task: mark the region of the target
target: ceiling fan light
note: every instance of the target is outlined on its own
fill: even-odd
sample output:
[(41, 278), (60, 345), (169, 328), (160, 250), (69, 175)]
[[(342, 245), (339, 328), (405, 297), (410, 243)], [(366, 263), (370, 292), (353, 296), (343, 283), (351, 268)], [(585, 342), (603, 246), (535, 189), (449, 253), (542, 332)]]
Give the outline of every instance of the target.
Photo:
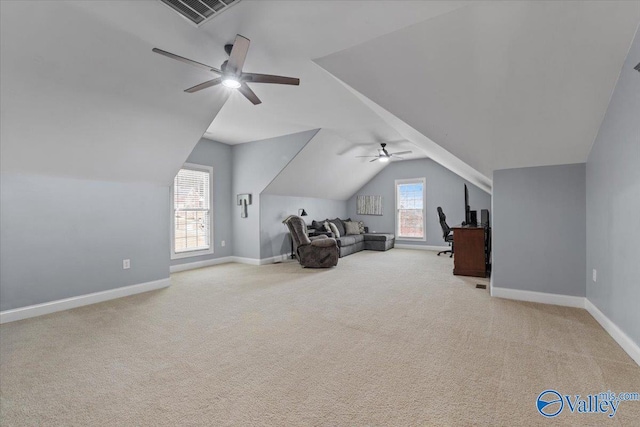
[(380, 156), (378, 160), (381, 162), (387, 162), (389, 161), (389, 157), (384, 156)]
[(238, 80), (232, 77), (226, 77), (222, 79), (222, 84), (226, 87), (234, 89), (240, 88), (241, 84)]

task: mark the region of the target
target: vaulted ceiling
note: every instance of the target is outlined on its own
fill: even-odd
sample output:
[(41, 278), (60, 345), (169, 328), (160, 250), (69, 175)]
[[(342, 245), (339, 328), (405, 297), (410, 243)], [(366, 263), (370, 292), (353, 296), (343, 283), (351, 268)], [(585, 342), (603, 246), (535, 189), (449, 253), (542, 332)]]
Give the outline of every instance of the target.
[(585, 162), (607, 108), (608, 103), (640, 19), (640, 2), (480, 2), (411, 26), (315, 61), (358, 92), (488, 177), (497, 169)]
[(224, 103), (229, 93), (213, 92), (203, 97), (194, 97), (182, 92), (185, 87), (209, 77), (207, 73), (153, 53), (151, 49), (156, 46), (198, 57), (215, 43), (212, 36), (188, 25), (157, 2), (120, 2), (2, 1), (0, 5), (1, 128), (0, 143), (2, 172), (65, 176), (96, 180), (149, 182), (167, 186)]
[[(374, 158), (361, 156), (376, 156), (380, 147), (378, 143), (371, 143), (355, 144), (343, 138), (335, 132), (322, 128), (287, 165), (265, 189), (263, 193), (289, 196), (310, 197), (339, 200), (347, 200), (386, 166), (391, 162), (381, 163)], [(389, 153), (412, 151), (401, 156), (404, 160), (424, 158), (425, 154), (409, 141), (405, 140), (389, 141), (386, 147)]]
[[(257, 109), (241, 98), (233, 95), (209, 128), (206, 136), (232, 144), (262, 137), (320, 127), (331, 130), (353, 143), (376, 139), (408, 138), (428, 155), (481, 187), (490, 190), (493, 169), (584, 162), (598, 129), (640, 17), (640, 2), (290, 2), (244, 2), (204, 28), (218, 38), (238, 32), (250, 37), (255, 49), (248, 54), (247, 69), (302, 77), (300, 88), (254, 85), (256, 92), (267, 101)], [(309, 64), (309, 58), (339, 80), (327, 79), (327, 74)]]
[[(420, 156), (429, 156), (487, 190), (493, 169), (585, 161), (640, 18), (639, 2), (301, 1), (243, 1), (197, 29), (157, 1), (135, 2), (0, 2), (2, 118), (1, 150), (3, 171), (66, 175), (94, 179), (159, 182), (166, 185), (202, 135), (231, 145), (318, 128), (350, 146), (408, 139)], [(151, 53), (154, 46), (218, 67), (227, 57), (222, 48), (239, 32), (252, 40), (245, 71), (301, 77), (301, 86), (252, 85), (264, 103), (255, 107), (239, 95), (220, 86), (189, 95), (182, 90), (211, 78), (212, 74)], [(371, 172), (353, 172), (354, 182)]]
[(302, 84), (298, 87), (252, 84), (253, 89), (264, 103), (256, 107), (234, 93), (208, 129), (206, 136), (225, 143), (236, 144), (306, 130), (320, 128), (331, 130), (356, 143), (371, 142), (378, 139), (397, 140), (399, 135), (327, 73), (315, 64), (312, 59), (330, 54), (415, 23), (462, 7), (469, 2), (447, 1), (426, 2), (362, 1), (249, 1), (245, 0), (203, 26), (204, 30), (223, 42), (213, 48), (220, 54), (219, 63), (225, 59), (221, 44), (232, 41), (237, 32), (251, 39), (251, 45), (244, 69), (248, 71), (299, 77)]

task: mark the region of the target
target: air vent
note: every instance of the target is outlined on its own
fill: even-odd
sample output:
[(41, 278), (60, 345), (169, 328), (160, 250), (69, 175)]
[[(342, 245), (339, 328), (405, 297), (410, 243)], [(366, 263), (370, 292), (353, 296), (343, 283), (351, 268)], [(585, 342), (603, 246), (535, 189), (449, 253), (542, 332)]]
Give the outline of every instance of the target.
[(240, 2), (242, 0), (160, 0), (161, 2), (169, 7), (181, 16), (197, 26), (201, 25), (205, 22), (220, 14), (231, 6)]
[(639, 63), (633, 68), (637, 71), (640, 72), (640, 63)]

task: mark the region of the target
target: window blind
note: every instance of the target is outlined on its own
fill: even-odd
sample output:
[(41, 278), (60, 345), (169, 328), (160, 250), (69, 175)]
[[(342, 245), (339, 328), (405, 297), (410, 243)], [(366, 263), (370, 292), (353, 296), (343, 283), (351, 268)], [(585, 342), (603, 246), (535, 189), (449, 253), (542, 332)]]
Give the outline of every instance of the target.
[(399, 237), (420, 238), (424, 238), (424, 183), (421, 181), (410, 182), (397, 184), (397, 198), (397, 228)]
[(174, 179), (174, 198), (173, 202), (174, 210), (174, 249), (175, 253), (210, 249), (211, 241), (210, 194), (210, 174), (206, 171), (182, 168)]

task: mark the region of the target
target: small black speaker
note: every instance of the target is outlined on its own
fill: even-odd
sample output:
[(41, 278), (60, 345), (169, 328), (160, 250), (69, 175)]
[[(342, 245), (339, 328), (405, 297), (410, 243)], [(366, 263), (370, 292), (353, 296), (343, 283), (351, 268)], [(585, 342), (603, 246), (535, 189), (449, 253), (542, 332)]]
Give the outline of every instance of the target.
[(490, 225), (489, 214), (489, 210), (485, 209), (482, 209), (481, 212), (481, 222), (482, 226), (487, 227), (491, 226)]
[(478, 223), (477, 218), (477, 211), (475, 210), (471, 210), (470, 213), (470, 225), (476, 227)]

